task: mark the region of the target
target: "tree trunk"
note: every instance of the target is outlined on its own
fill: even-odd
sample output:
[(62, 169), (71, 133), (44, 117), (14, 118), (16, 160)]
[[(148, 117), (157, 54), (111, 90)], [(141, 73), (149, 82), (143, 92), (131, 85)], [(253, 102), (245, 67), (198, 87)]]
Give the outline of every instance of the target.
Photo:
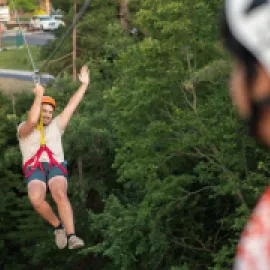
[(126, 31), (128, 31), (128, 15), (129, 11), (128, 6), (128, 0), (120, 0), (119, 13), (120, 18), (122, 26), (123, 26)]
[(85, 190), (84, 189), (83, 176), (83, 165), (82, 156), (78, 156), (77, 161), (78, 167), (79, 183), (81, 191)]
[[(73, 29), (73, 52), (72, 57), (73, 73), (73, 81), (76, 81), (77, 75), (76, 63), (77, 53), (76, 55), (77, 49), (77, 41), (76, 43), (77, 35), (77, 29), (76, 25)], [(73, 5), (73, 20), (75, 20), (77, 12), (77, 0), (74, 0)]]

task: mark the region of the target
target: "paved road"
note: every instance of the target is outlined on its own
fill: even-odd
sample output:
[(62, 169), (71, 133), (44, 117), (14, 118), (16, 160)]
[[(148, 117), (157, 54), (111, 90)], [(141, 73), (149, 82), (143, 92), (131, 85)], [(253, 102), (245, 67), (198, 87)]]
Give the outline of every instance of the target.
[[(33, 72), (16, 70), (2, 69), (0, 69), (0, 77), (3, 78), (12, 78), (20, 80), (28, 81), (32, 81), (33, 77)], [(46, 84), (50, 81), (54, 79), (55, 78), (51, 75), (47, 74), (43, 74), (40, 79), (42, 84)]]
[[(32, 45), (36, 45), (43, 46), (47, 44), (49, 42), (55, 39), (55, 37), (52, 33), (39, 31), (40, 32), (35, 32), (25, 33), (25, 36), (28, 43)], [(12, 78), (20, 80), (31, 81), (33, 78), (33, 73), (28, 71), (12, 70), (4, 69), (0, 69), (0, 78)], [(16, 34), (17, 33), (13, 31), (11, 32), (7, 31), (3, 36), (3, 40), (5, 44), (5, 42), (10, 42), (15, 43)], [(44, 74), (46, 75), (42, 75), (40, 79), (42, 84), (47, 84), (49, 81), (54, 79), (54, 77), (48, 74)]]
[[(41, 32), (25, 33), (25, 35), (26, 39), (29, 44), (34, 45), (44, 46), (45, 45), (49, 42), (55, 39), (55, 37), (52, 33), (48, 32), (43, 32), (39, 31)], [(16, 37), (16, 33), (12, 32), (8, 32), (3, 35), (3, 42), (14, 42), (12, 43), (16, 42), (14, 41)]]
[(42, 46), (47, 44), (49, 42), (55, 39), (55, 36), (51, 33), (44, 32), (42, 33), (33, 33), (29, 35), (26, 35), (26, 39), (29, 44), (34, 45), (38, 45)]

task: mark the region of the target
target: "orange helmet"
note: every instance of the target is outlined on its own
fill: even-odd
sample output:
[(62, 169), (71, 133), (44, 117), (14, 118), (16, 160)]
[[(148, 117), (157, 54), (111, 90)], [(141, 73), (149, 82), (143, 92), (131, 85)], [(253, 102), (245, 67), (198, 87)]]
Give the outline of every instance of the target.
[(56, 108), (56, 103), (54, 99), (52, 97), (48, 96), (43, 96), (42, 100), (42, 104), (45, 103), (52, 105), (54, 108), (55, 110)]

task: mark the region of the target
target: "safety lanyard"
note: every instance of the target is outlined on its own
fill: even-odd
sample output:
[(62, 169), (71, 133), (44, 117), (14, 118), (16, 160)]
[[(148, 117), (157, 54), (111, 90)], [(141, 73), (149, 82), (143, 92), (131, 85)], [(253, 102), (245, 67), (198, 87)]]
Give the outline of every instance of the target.
[(40, 131), (40, 145), (42, 146), (46, 145), (45, 135), (43, 123), (42, 112), (40, 114), (39, 125), (35, 128)]

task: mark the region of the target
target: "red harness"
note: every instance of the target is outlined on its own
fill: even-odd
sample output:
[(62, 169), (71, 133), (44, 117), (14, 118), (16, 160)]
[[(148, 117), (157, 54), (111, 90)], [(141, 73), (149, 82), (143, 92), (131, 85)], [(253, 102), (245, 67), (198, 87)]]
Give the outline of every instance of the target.
[[(23, 167), (23, 171), (25, 175), (26, 178), (30, 177), (31, 175), (35, 170), (35, 169), (40, 168), (41, 172), (45, 175), (45, 173), (41, 163), (39, 160), (43, 152), (47, 153), (49, 160), (49, 170), (53, 167), (51, 166), (56, 166), (63, 171), (64, 174), (67, 174), (67, 170), (58, 162), (56, 160), (53, 156), (53, 154), (51, 150), (45, 145), (41, 145), (35, 155), (25, 162), (24, 166)], [(32, 164), (31, 168), (27, 173), (27, 168)]]

